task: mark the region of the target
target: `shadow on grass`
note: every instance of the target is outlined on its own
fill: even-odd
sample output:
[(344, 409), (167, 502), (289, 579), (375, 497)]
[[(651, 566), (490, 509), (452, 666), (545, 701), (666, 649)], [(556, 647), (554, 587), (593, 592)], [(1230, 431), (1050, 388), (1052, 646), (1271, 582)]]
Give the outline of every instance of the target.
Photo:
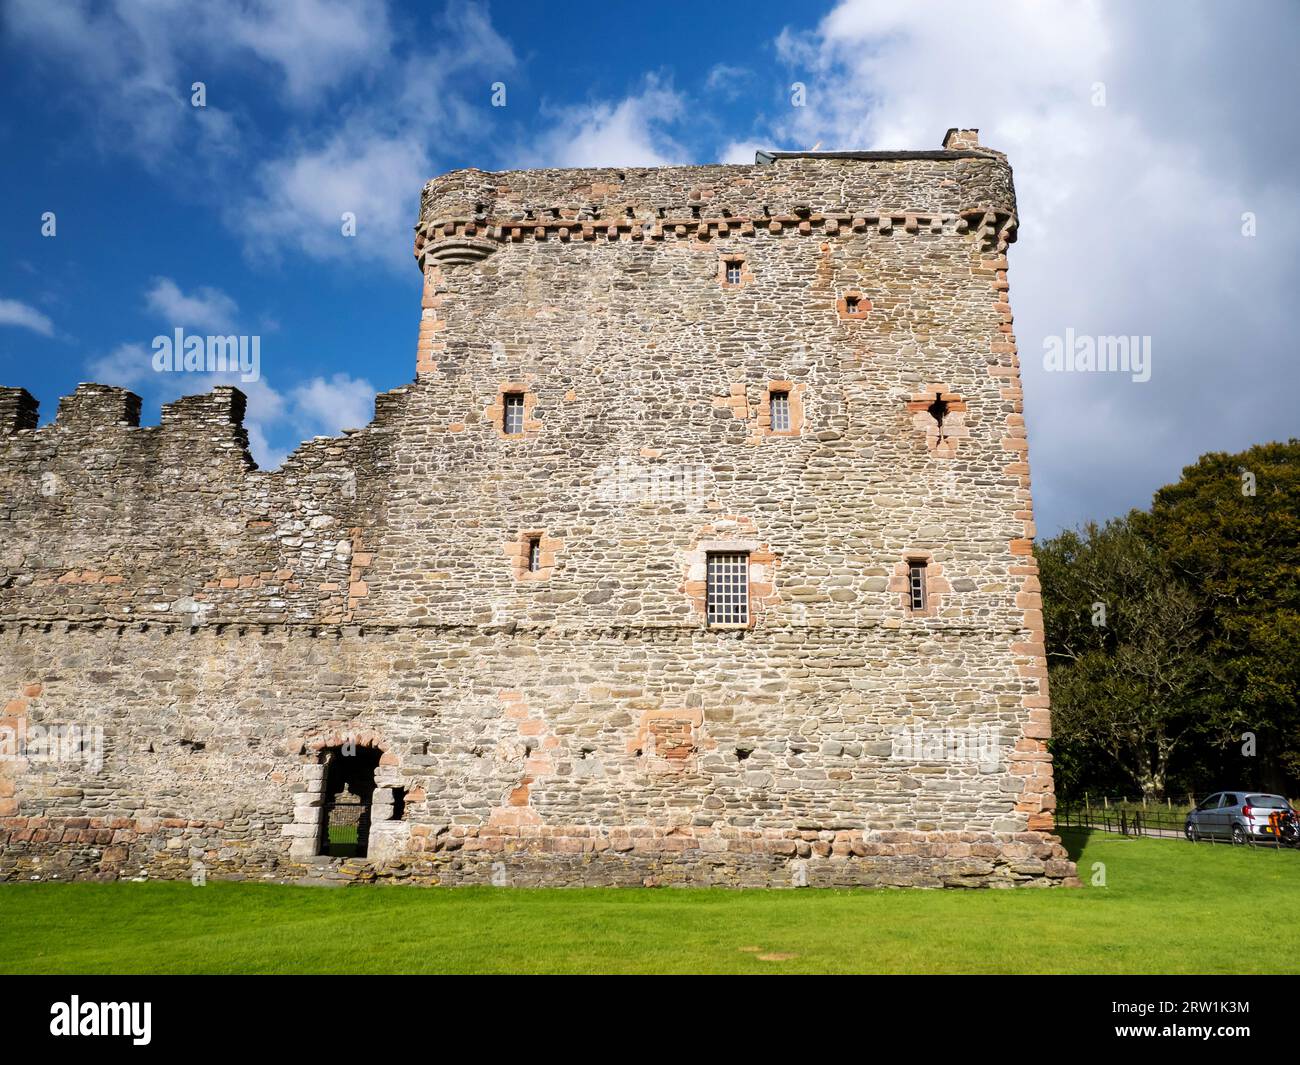
[(1058, 832), (1060, 838), (1069, 855), (1070, 860), (1077, 862), (1081, 854), (1089, 842), (1094, 830), (1083, 828), (1062, 828)]

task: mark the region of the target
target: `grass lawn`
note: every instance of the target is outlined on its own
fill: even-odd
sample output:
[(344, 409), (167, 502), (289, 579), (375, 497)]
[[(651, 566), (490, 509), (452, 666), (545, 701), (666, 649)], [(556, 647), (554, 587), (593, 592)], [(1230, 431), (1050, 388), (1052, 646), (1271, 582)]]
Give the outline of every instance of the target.
[(1300, 973), (1300, 853), (1073, 832), (1064, 836), (1087, 885), (1095, 862), (1104, 862), (1108, 887), (1020, 891), (559, 889), (310, 888), (226, 883), (0, 884), (0, 973), (635, 972)]

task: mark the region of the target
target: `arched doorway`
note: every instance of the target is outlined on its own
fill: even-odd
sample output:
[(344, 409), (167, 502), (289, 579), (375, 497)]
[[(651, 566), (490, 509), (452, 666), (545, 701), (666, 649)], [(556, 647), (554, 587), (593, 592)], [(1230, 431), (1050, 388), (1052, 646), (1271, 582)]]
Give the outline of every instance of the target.
[(368, 851), (373, 793), (375, 789), (375, 773), (382, 753), (377, 747), (346, 745), (324, 748), (322, 754), (326, 767), (322, 797), (317, 854), (335, 857), (365, 857)]

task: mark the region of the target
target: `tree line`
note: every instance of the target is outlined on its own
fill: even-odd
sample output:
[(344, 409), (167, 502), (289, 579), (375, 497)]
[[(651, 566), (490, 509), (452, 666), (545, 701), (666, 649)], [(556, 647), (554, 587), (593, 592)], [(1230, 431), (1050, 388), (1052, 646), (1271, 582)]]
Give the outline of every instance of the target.
[(1258, 445), (1239, 454), (1209, 453), (1184, 470), (1180, 480), (1157, 491), (1150, 509), (1060, 534), (1036, 546), (1042, 590), (1058, 794), (1068, 799), (1091, 793), (1187, 798), (1223, 788), (1255, 788), (1294, 796), (1300, 793), (1300, 440)]

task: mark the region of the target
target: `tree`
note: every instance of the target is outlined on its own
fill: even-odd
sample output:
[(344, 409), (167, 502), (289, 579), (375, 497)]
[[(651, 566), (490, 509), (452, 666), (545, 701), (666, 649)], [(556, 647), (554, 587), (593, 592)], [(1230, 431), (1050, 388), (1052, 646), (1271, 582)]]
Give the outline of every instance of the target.
[(1161, 558), (1151, 543), (1136, 531), (1134, 515), (1077, 532), (1068, 531), (1038, 547), (1053, 710), (1054, 749), (1064, 792), (1119, 778), (1132, 783), (1147, 797), (1163, 797), (1174, 757), (1193, 740), (1211, 737), (1221, 743), (1230, 733), (1234, 716), (1219, 695), (1211, 660), (1201, 651), (1197, 624), (1203, 612), (1196, 598)]
[(1136, 525), (1198, 600), (1203, 647), (1223, 672), (1228, 692), (1238, 705), (1245, 729), (1257, 735), (1260, 783), (1278, 791), (1300, 778), (1300, 440), (1263, 444), (1236, 455), (1210, 452), (1185, 469), (1179, 483), (1157, 491), (1150, 514), (1139, 515)]
[(1158, 490), (1149, 513), (1135, 511), (1123, 519), (1062, 534), (1039, 547), (1059, 784), (1063, 793), (1135, 783), (1146, 795), (1159, 794), (1177, 777), (1194, 792), (1227, 785), (1291, 792), (1300, 780), (1300, 482), (1300, 441), (1259, 445), (1237, 455), (1210, 453), (1185, 469), (1179, 483)]

